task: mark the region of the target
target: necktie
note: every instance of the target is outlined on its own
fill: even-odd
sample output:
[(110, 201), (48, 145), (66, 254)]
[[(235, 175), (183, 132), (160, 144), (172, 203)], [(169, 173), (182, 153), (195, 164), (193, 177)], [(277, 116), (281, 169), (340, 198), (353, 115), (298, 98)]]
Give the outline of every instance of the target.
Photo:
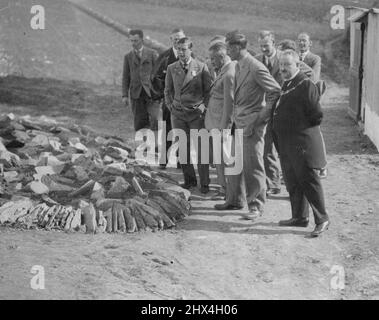
[(284, 80), (282, 87), (282, 91), (286, 91), (291, 81), (292, 80), (286, 80), (285, 82)]
[(270, 58), (266, 57), (266, 65), (270, 73), (271, 73), (272, 67), (271, 61)]
[(188, 70), (188, 64), (184, 64), (184, 62), (182, 65), (184, 73), (187, 74)]
[(240, 66), (238, 62), (235, 67), (235, 76), (236, 80), (237, 80), (240, 74)]
[(142, 56), (142, 50), (136, 50), (135, 53), (138, 59), (141, 60)]

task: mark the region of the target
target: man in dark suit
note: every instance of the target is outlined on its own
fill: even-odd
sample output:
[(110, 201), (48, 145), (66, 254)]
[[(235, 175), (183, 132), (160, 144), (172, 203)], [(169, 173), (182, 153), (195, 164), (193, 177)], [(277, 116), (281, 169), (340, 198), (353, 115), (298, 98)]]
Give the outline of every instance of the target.
[[(280, 165), (277, 151), (273, 143), (272, 130), (272, 121), (269, 121), (266, 129), (264, 151), (264, 163), (266, 176), (267, 192), (266, 190), (267, 195), (279, 194), (281, 192), (280, 173)], [(279, 54), (275, 47), (275, 37), (273, 32), (264, 30), (259, 33), (258, 39), (258, 43), (262, 52), (262, 54), (256, 56), (256, 59), (263, 63), (267, 68), (275, 80), (280, 84), (282, 83), (282, 79), (279, 66)]]
[(280, 221), (279, 226), (291, 226), (306, 227), (309, 222), (309, 204), (312, 208), (316, 225), (311, 235), (316, 237), (329, 228), (330, 221), (325, 206), (323, 188), (316, 169), (324, 157), (322, 136), (319, 128), (323, 115), (320, 104), (320, 98), (318, 90), (313, 82), (306, 77), (298, 68), (298, 54), (292, 50), (287, 50), (281, 53), (280, 62), (280, 68), (284, 81), (280, 98), (276, 106), (273, 110), (273, 126), (274, 138), (277, 144), (287, 189), (290, 196), (292, 215), (292, 219)]
[[(172, 124), (173, 128), (181, 132), (185, 132), (187, 138), (186, 146), (179, 145), (179, 154), (181, 154), (180, 149), (186, 147), (186, 160), (180, 157), (180, 161), (184, 177), (184, 183), (182, 187), (189, 189), (197, 185), (197, 181), (195, 171), (191, 159), (191, 139), (190, 130), (193, 129), (197, 130), (204, 129), (204, 118), (205, 110), (208, 104), (212, 79), (206, 64), (203, 63), (192, 57), (192, 43), (190, 39), (186, 37), (179, 40), (177, 49), (178, 53), (179, 61), (168, 66), (165, 82), (165, 89), (164, 91), (166, 104), (171, 113)], [(198, 168), (200, 179), (201, 193), (208, 193), (209, 189), (209, 163), (202, 163), (201, 158), (201, 143), (199, 143), (197, 148)]]
[(130, 38), (133, 49), (125, 56), (124, 61), (122, 84), (122, 94), (123, 102), (127, 105), (129, 98), (134, 118), (134, 127), (135, 131), (147, 128), (153, 130), (157, 130), (157, 124), (159, 112), (159, 106), (153, 99), (152, 83), (151, 81), (153, 72), (158, 55), (155, 51), (145, 47), (143, 44), (143, 30), (130, 30)]
[(168, 161), (167, 157), (167, 153), (172, 145), (172, 141), (167, 139), (167, 134), (171, 131), (172, 127), (171, 120), (171, 114), (169, 109), (167, 108), (164, 97), (165, 81), (168, 66), (175, 62), (179, 60), (178, 55), (177, 48), (178, 44), (178, 40), (185, 37), (184, 31), (181, 29), (174, 29), (170, 35), (170, 39), (172, 46), (158, 57), (156, 71), (155, 69), (153, 80), (153, 86), (157, 94), (162, 100), (162, 120), (165, 125), (165, 130), (161, 130), (163, 135), (161, 140), (163, 145), (163, 149), (167, 152), (161, 155), (160, 166), (163, 170), (166, 166)]

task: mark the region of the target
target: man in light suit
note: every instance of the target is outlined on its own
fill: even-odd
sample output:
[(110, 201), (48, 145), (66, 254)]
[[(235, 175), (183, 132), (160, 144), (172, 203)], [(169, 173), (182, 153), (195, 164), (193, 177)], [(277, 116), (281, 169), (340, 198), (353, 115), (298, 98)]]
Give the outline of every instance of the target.
[(157, 130), (157, 124), (159, 112), (159, 104), (153, 100), (152, 82), (151, 81), (154, 68), (158, 55), (155, 51), (145, 47), (143, 44), (143, 30), (130, 30), (130, 38), (133, 48), (124, 58), (124, 62), (122, 82), (122, 97), (124, 104), (128, 104), (129, 97), (134, 118), (134, 127), (135, 131), (148, 128), (148, 129)]
[[(270, 120), (267, 126), (265, 135), (264, 158), (264, 162), (266, 175), (267, 191), (267, 195), (279, 194), (281, 192), (280, 171), (280, 165), (277, 151), (274, 145), (272, 134), (272, 121)], [(264, 30), (259, 33), (258, 39), (258, 43), (261, 49), (262, 54), (256, 56), (257, 60), (263, 63), (280, 86), (282, 82), (279, 65), (279, 54), (275, 47), (275, 37), (273, 32)]]
[[(243, 141), (236, 141), (236, 146), (242, 149), (243, 155), (243, 170), (241, 174), (228, 176), (227, 198), (226, 203), (214, 207), (219, 210), (227, 210), (240, 209), (243, 207), (242, 190), (242, 183), (244, 178), (246, 197), (249, 213), (246, 218), (251, 219), (255, 219), (262, 214), (264, 205), (266, 200), (266, 181), (263, 157), (264, 147), (264, 137), (266, 125), (270, 116), (271, 108), (278, 98), (280, 93), (280, 87), (264, 65), (248, 53), (247, 48), (247, 40), (244, 34), (233, 32), (226, 36), (226, 41), (228, 53), (232, 60), (237, 60), (234, 94), (234, 107), (233, 116), (236, 129), (242, 129), (243, 133)], [(265, 98), (267, 106), (262, 106)]]
[[(180, 160), (181, 165), (184, 177), (184, 183), (182, 187), (189, 189), (197, 185), (197, 181), (195, 171), (191, 161), (190, 148), (191, 144), (190, 137), (190, 130), (195, 129), (197, 130), (204, 129), (204, 113), (208, 104), (211, 82), (211, 76), (205, 64), (191, 57), (192, 51), (192, 41), (186, 37), (178, 40), (178, 51), (179, 61), (168, 66), (165, 82), (165, 102), (171, 113), (172, 123), (173, 129), (179, 129), (184, 131), (187, 136), (187, 153), (187, 159), (184, 161)], [(209, 193), (209, 163), (201, 163), (201, 145), (199, 142), (197, 153), (201, 192), (204, 193)], [(184, 147), (180, 144), (179, 148)]]
[[(217, 129), (221, 130), (220, 134), (222, 138), (222, 130), (231, 127), (231, 117), (233, 109), (234, 79), (235, 81), (235, 68), (236, 62), (231, 60), (227, 54), (227, 50), (225, 42), (220, 41), (214, 43), (209, 49), (209, 55), (211, 63), (216, 74), (216, 76), (211, 86), (210, 97), (205, 117), (205, 128), (213, 133), (215, 133)], [(219, 185), (222, 186), (218, 196), (225, 197), (226, 184), (224, 172), (223, 149), (221, 144), (217, 143), (216, 136), (212, 140), (215, 153), (213, 159), (215, 159), (215, 155), (221, 155), (220, 163), (215, 164)]]
[(307, 227), (309, 222), (309, 204), (312, 208), (316, 226), (311, 235), (316, 237), (329, 228), (330, 223), (325, 207), (324, 195), (322, 185), (316, 169), (324, 159), (323, 141), (319, 126), (322, 120), (323, 114), (321, 109), (319, 93), (316, 85), (299, 70), (298, 65), (299, 58), (296, 52), (292, 50), (285, 50), (280, 57), (280, 66), (284, 81), (280, 99), (273, 111), (273, 129), (285, 178), (286, 185), (290, 195), (292, 219), (279, 221), (279, 226)]
[(300, 61), (302, 61), (312, 68), (314, 73), (314, 82), (318, 82), (320, 80), (321, 66), (321, 57), (315, 54), (310, 51), (310, 47), (312, 46), (312, 42), (308, 33), (301, 33), (298, 35), (299, 57)]

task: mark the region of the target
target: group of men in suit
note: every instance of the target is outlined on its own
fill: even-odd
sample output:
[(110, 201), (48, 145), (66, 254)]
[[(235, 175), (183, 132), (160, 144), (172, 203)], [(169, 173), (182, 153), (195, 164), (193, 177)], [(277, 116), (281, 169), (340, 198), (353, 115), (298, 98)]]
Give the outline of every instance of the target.
[[(224, 158), (215, 166), (221, 188), (220, 196), (224, 195), (225, 203), (215, 205), (216, 210), (240, 210), (247, 204), (248, 212), (244, 217), (253, 220), (262, 215), (267, 195), (280, 194), (280, 163), (291, 203), (292, 218), (278, 222), (282, 226), (308, 226), (309, 203), (313, 210), (316, 226), (311, 235), (316, 237), (328, 228), (329, 220), (325, 207), (319, 171), (326, 166), (325, 148), (320, 128), (322, 113), (320, 105), (320, 87), (315, 84), (320, 78), (321, 59), (309, 51), (311, 42), (308, 34), (303, 33), (298, 36), (299, 54), (290, 40), (285, 40), (276, 49), (274, 33), (262, 30), (258, 39), (262, 54), (254, 57), (248, 52), (246, 36), (236, 30), (224, 36), (217, 36), (210, 42), (208, 66), (193, 56), (192, 42), (180, 28), (171, 32), (172, 47), (158, 57), (143, 47), (138, 67), (137, 61), (139, 47), (135, 46), (132, 38), (133, 50), (125, 56), (123, 82), (123, 97), (129, 97), (128, 92), (135, 92), (130, 96), (132, 109), (135, 119), (135, 130), (152, 125), (145, 119), (154, 119), (155, 112), (151, 112), (150, 102), (162, 98), (162, 109), (167, 128), (180, 129), (187, 136), (185, 157), (179, 157), (184, 177), (184, 188), (191, 189), (197, 185), (196, 175), (191, 159), (191, 130), (207, 129), (213, 132), (230, 128), (241, 135), (234, 134), (233, 141), (237, 156), (242, 157), (243, 169), (236, 174), (226, 174), (227, 163)], [(197, 166), (200, 180), (200, 192), (209, 193), (209, 163), (202, 163), (202, 140), (196, 135)], [(211, 148), (224, 154), (222, 144), (217, 144)]]

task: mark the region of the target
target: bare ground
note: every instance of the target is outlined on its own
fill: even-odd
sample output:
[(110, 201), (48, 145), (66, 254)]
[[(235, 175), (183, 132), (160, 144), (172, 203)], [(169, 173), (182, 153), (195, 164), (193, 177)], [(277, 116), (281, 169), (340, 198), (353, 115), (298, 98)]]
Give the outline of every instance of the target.
[[(290, 205), (285, 193), (268, 201), (264, 216), (258, 221), (252, 223), (241, 219), (242, 212), (217, 212), (212, 209), (215, 202), (195, 194), (192, 202), (194, 209), (192, 215), (172, 230), (157, 233), (85, 235), (80, 233), (66, 234), (62, 232), (24, 231), (0, 228), (0, 298), (55, 299), (266, 299), (379, 299), (378, 241), (379, 213), (379, 157), (375, 149), (360, 133), (346, 113), (347, 90), (331, 84), (328, 93), (324, 100), (325, 120), (323, 127), (328, 153), (329, 175), (324, 184), (328, 208), (331, 218), (331, 229), (320, 238), (312, 239), (306, 237), (313, 226), (306, 228), (281, 228), (276, 225), (279, 219), (290, 217)], [(30, 286), (32, 265), (40, 265), (45, 268), (46, 290), (33, 291)], [(331, 287), (331, 270), (335, 265), (344, 267), (345, 274), (345, 290), (336, 290)], [(125, 109), (118, 109), (115, 114), (104, 114), (102, 120), (108, 124), (108, 133), (114, 128), (110, 120), (118, 115), (125, 117)], [(29, 106), (16, 108), (18, 113), (30, 113), (34, 108)], [(86, 117), (88, 123), (97, 117), (96, 112)], [(1, 111), (11, 111), (12, 107), (2, 104)], [(171, 173), (181, 179), (180, 172), (172, 168)]]

